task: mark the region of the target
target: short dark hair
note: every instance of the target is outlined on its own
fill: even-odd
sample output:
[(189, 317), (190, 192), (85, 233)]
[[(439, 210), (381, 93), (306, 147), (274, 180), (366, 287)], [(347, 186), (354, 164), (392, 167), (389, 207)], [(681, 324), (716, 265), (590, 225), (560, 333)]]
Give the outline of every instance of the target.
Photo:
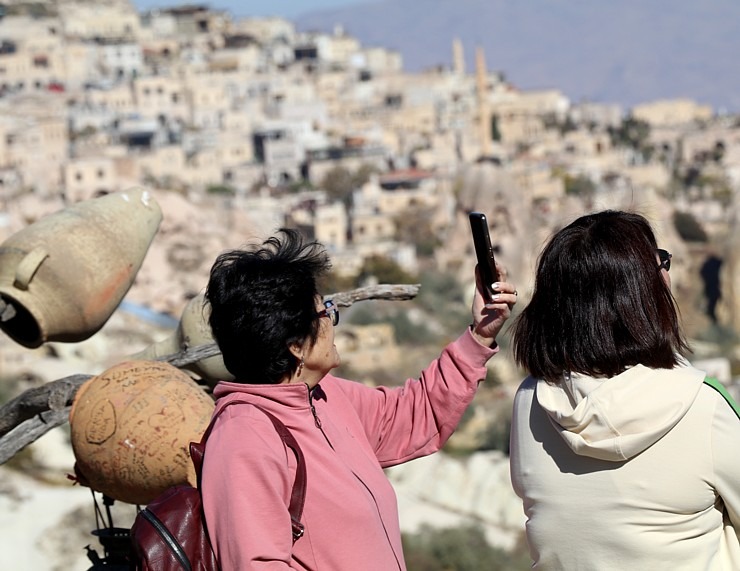
[(515, 360), (534, 376), (552, 382), (559, 382), (567, 371), (598, 377), (611, 377), (638, 363), (654, 368), (672, 368), (678, 364), (677, 352), (688, 351), (687, 342), (681, 330), (677, 305), (668, 285), (664, 282), (656, 260), (657, 243), (649, 222), (639, 214), (621, 211), (606, 210), (581, 217), (554, 234), (539, 257), (533, 297), (514, 324), (513, 347)]
[(211, 269), (204, 300), (210, 307), (209, 321), (214, 339), (220, 348), (226, 368), (235, 376), (237, 382), (256, 384), (275, 384), (296, 369), (298, 363), (288, 349), (291, 343), (308, 341), (313, 344), (318, 337), (319, 325), (316, 315), (317, 279), (331, 268), (330, 259), (324, 247), (318, 242), (305, 240), (297, 231), (283, 228), (276, 235), (249, 249), (230, 250), (219, 255)]

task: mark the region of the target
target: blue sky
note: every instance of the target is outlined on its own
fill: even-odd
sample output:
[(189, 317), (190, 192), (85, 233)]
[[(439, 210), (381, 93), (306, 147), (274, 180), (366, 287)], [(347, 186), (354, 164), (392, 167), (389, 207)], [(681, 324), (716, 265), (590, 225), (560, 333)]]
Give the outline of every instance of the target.
[[(330, 8), (334, 8), (371, 1), (372, 0), (271, 0), (267, 1), (247, 0), (216, 0), (201, 2), (190, 2), (206, 4), (213, 9), (227, 10), (237, 17), (258, 16), (279, 16), (290, 19), (304, 13)], [(160, 0), (133, 0), (133, 4), (141, 11), (159, 7), (168, 7), (186, 4), (186, 1)]]

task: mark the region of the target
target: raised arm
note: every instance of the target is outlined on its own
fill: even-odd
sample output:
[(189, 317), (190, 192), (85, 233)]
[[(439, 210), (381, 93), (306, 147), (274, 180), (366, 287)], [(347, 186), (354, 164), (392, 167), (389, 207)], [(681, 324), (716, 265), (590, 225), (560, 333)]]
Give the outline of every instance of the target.
[(474, 397), (479, 384), (486, 376), (486, 363), (498, 350), (496, 339), (516, 302), (516, 290), (511, 283), (501, 282), (496, 285), (497, 296), (490, 305), (486, 305), (478, 282), (472, 306), (472, 325), (458, 339), (447, 346), (438, 357), (423, 371), (418, 379), (408, 379), (401, 388), (381, 387), (373, 390), (345, 380), (340, 385), (357, 411), (367, 436), (381, 465), (385, 467), (401, 463), (439, 450), (456, 429), (462, 416)]

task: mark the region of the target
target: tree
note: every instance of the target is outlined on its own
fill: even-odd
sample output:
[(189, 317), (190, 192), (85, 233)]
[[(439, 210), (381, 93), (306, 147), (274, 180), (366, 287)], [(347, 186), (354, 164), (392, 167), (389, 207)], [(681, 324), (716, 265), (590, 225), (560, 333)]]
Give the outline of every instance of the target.
[(357, 279), (359, 286), (363, 283), (370, 277), (374, 277), (378, 283), (387, 283), (410, 284), (416, 282), (416, 278), (404, 270), (393, 260), (384, 256), (376, 256), (369, 256), (364, 262)]
[(213, 185), (209, 185), (206, 189), (207, 194), (218, 195), (235, 196), (236, 192), (235, 188), (229, 185), (219, 184), (215, 184)]
[(430, 222), (433, 214), (433, 208), (416, 207), (406, 209), (404, 212), (397, 216), (395, 221), (396, 229), (396, 239), (401, 242), (413, 244), (415, 247), (417, 255), (424, 257), (429, 257), (433, 256), (436, 249), (442, 244), (438, 234), (432, 226)]
[(334, 167), (326, 173), (322, 181), (321, 186), (327, 193), (332, 200), (340, 201), (348, 205), (350, 204), (352, 192), (367, 182), (373, 174), (377, 172), (377, 168), (369, 164), (362, 164), (354, 173), (345, 167), (341, 166)]
[(682, 239), (688, 242), (706, 242), (708, 238), (706, 233), (702, 226), (691, 213), (675, 211), (673, 217), (673, 222), (676, 229)]
[(363, 163), (352, 176), (354, 187), (356, 188), (360, 187), (370, 180), (371, 176), (379, 172), (378, 168), (371, 164)]
[(712, 158), (715, 162), (720, 163), (726, 154), (726, 150), (724, 142), (720, 141), (717, 141), (713, 149), (712, 154)]
[(584, 198), (588, 198), (592, 197), (596, 189), (596, 185), (589, 177), (582, 175), (573, 176), (568, 174), (563, 177), (565, 189), (565, 194), (577, 196)]
[(649, 143), (650, 133), (650, 126), (647, 122), (637, 119), (630, 115), (623, 120), (619, 127), (609, 127), (608, 132), (613, 145), (630, 148), (642, 155), (645, 160), (649, 160), (654, 151), (654, 146)]
[(517, 571), (530, 568), (531, 563), (528, 557), (521, 553), (511, 553), (488, 544), (483, 531), (479, 525), (467, 525), (456, 528), (437, 529), (424, 525), (415, 535), (404, 534), (402, 538), (408, 571), (478, 571), (482, 570)]
[(495, 114), (491, 116), (491, 139), (498, 142), (502, 140), (502, 136), (499, 127), (499, 116)]
[(321, 186), (327, 193), (330, 199), (340, 201), (346, 204), (350, 201), (352, 192), (355, 188), (354, 180), (350, 171), (346, 168), (342, 166), (337, 166), (328, 171), (325, 175), (322, 181)]

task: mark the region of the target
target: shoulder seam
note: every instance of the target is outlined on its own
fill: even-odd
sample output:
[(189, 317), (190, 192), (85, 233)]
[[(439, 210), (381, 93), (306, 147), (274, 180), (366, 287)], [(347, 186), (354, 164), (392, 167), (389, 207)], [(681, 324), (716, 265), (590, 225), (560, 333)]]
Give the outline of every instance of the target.
[(740, 420), (740, 407), (727, 390), (726, 387), (715, 378), (706, 376), (703, 382), (721, 395), (726, 402), (733, 410)]

